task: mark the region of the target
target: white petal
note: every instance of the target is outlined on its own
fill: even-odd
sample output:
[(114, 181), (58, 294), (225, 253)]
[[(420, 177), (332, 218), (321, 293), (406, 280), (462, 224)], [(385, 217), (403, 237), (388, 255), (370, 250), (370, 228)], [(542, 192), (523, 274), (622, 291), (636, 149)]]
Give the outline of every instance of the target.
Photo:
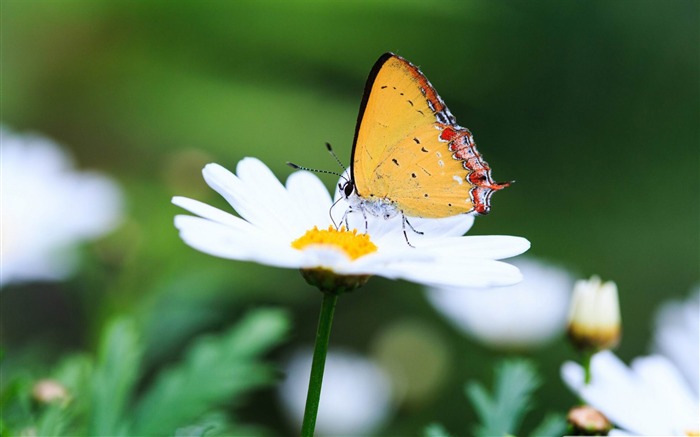
[(0, 197), (2, 204), (0, 211), (1, 232), (0, 241), (0, 286), (7, 283), (49, 279), (62, 279), (71, 274), (78, 264), (75, 248), (82, 241), (100, 236), (112, 230), (120, 222), (122, 214), (122, 197), (120, 189), (110, 178), (96, 172), (79, 171), (73, 168), (73, 161), (68, 153), (49, 139), (33, 134), (17, 134), (0, 126), (1, 159), (0, 164)]
[(302, 212), (302, 205), (294, 202), (290, 194), (279, 180), (267, 166), (256, 158), (245, 158), (237, 164), (236, 173), (246, 188), (246, 193), (254, 194), (257, 199), (263, 199), (262, 208), (276, 218), (281, 218), (281, 225), (289, 229), (288, 235), (299, 235), (308, 229), (310, 223), (304, 220), (304, 216)]
[[(208, 164), (203, 171), (203, 175), (208, 185), (214, 189), (227, 200), (240, 216), (258, 228), (265, 229), (271, 234), (287, 240), (299, 232), (289, 226), (290, 220), (286, 218), (283, 210), (276, 207), (282, 199), (269, 198), (264, 196), (260, 185), (270, 182), (270, 172), (261, 171), (261, 183), (257, 185), (253, 183), (246, 184), (235, 175), (218, 164)], [(259, 160), (251, 158), (245, 158), (239, 165), (244, 162), (254, 163)], [(281, 184), (275, 178), (273, 183)]]
[(700, 407), (682, 376), (669, 360), (659, 355), (636, 358), (631, 365), (632, 369), (643, 383), (647, 386), (654, 395), (658, 407), (666, 418), (667, 423), (673, 424), (675, 432), (683, 432), (687, 430), (700, 430)]
[(461, 236), (465, 234), (472, 226), (474, 222), (474, 216), (470, 214), (462, 214), (438, 219), (418, 218), (409, 218), (411, 223), (415, 229), (431, 236), (436, 237)]
[(584, 385), (583, 369), (577, 364), (566, 362), (562, 368), (562, 379), (589, 404), (603, 413), (617, 426), (636, 435), (674, 435), (673, 425), (670, 421), (664, 407), (659, 405), (655, 392), (627, 368), (615, 355), (608, 351), (603, 351), (593, 356), (591, 371), (592, 375), (590, 385)]
[(674, 301), (664, 304), (657, 314), (655, 324), (656, 328), (654, 334), (654, 350), (668, 357), (681, 372), (690, 384), (691, 389), (695, 391), (696, 396), (700, 394), (700, 286), (691, 295), (688, 299), (682, 302)]
[(451, 260), (441, 259), (433, 263), (407, 262), (395, 263), (384, 267), (375, 274), (390, 278), (399, 278), (427, 285), (455, 287), (481, 287), (505, 285), (512, 285), (522, 280), (522, 276), (516, 267), (502, 262), (482, 259), (476, 259), (466, 260), (456, 263)]
[(466, 257), (470, 257), (490, 259), (503, 259), (521, 254), (529, 249), (530, 245), (529, 241), (521, 237), (505, 236), (468, 236), (464, 237), (452, 237), (426, 240), (414, 243), (419, 250), (424, 251), (438, 255), (445, 258)]
[(299, 268), (301, 260), (300, 252), (276, 238), (272, 238), (262, 232), (251, 231), (247, 232), (240, 229), (235, 229), (209, 220), (191, 216), (180, 215), (175, 217), (175, 225), (180, 231), (180, 235), (185, 243), (198, 250), (214, 256), (244, 261), (253, 261), (263, 264), (280, 267), (293, 268)]
[(172, 197), (172, 203), (185, 209), (201, 217), (227, 226), (236, 229), (244, 231), (252, 231), (256, 228), (248, 222), (238, 217), (204, 203), (196, 200), (178, 196)]
[(290, 175), (287, 181), (286, 186), (289, 193), (298, 210), (302, 213), (307, 229), (316, 224), (319, 228), (324, 228), (331, 224), (329, 213), (332, 204), (330, 194), (319, 178), (315, 175), (306, 171), (299, 171)]
[(563, 333), (566, 325), (566, 319), (569, 306), (569, 297), (573, 284), (573, 279), (565, 270), (540, 261), (526, 258), (508, 260), (521, 270), (524, 280), (514, 286), (482, 288), (431, 288), (426, 291), (427, 300), (459, 330), (489, 346), (509, 350), (516, 349), (520, 350), (541, 346)]

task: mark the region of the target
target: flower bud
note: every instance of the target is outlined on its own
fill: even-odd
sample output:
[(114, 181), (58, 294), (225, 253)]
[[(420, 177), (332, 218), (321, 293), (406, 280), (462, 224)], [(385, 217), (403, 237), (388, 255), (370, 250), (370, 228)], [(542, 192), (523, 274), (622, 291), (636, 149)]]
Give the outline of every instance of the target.
[(568, 335), (572, 342), (580, 349), (594, 352), (615, 347), (619, 341), (621, 332), (621, 320), (617, 288), (613, 281), (603, 283), (598, 276), (594, 276), (589, 280), (579, 280), (575, 285), (569, 313)]
[(585, 405), (572, 408), (567, 415), (567, 421), (572, 428), (572, 434), (579, 436), (607, 436), (612, 427), (611, 422), (599, 411), (589, 406)]
[(69, 396), (67, 389), (62, 384), (55, 380), (49, 379), (42, 379), (35, 383), (32, 389), (32, 397), (38, 402), (42, 404), (48, 404), (57, 401), (64, 402), (68, 400)]

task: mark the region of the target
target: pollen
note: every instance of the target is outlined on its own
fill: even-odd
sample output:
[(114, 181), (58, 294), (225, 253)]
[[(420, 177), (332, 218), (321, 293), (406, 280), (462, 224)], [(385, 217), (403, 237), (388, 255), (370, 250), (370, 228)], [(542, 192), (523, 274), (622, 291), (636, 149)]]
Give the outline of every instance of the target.
[(354, 260), (360, 257), (377, 251), (377, 246), (372, 242), (367, 234), (358, 234), (356, 229), (352, 231), (348, 231), (344, 226), (339, 229), (329, 226), (327, 230), (320, 230), (315, 225), (314, 228), (308, 231), (302, 236), (291, 243), (292, 248), (301, 250), (311, 245), (318, 245), (333, 246), (340, 249)]

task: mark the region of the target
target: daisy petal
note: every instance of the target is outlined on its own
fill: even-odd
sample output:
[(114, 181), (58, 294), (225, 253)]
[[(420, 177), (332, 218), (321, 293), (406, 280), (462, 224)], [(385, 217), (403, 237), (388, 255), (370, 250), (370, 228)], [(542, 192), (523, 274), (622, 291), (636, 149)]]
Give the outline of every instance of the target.
[(490, 259), (500, 259), (512, 257), (521, 254), (529, 249), (530, 245), (529, 241), (521, 237), (505, 236), (470, 236), (466, 237), (451, 237), (418, 242), (415, 243), (419, 250), (437, 254), (445, 258), (464, 257), (474, 257)]
[(253, 261), (266, 265), (289, 268), (299, 268), (302, 253), (282, 244), (259, 231), (246, 232), (240, 229), (234, 229), (219, 223), (197, 217), (181, 215), (175, 217), (175, 226), (180, 230), (180, 236), (186, 244), (200, 251), (214, 256), (245, 261)]
[(511, 285), (523, 280), (518, 268), (502, 262), (475, 258), (456, 262), (444, 258), (431, 263), (419, 262), (404, 262), (388, 265), (382, 271), (380, 275), (391, 278), (403, 279), (422, 284), (434, 286), (463, 287), (478, 287)]
[(329, 212), (332, 204), (329, 192), (317, 176), (307, 171), (300, 171), (292, 174), (287, 180), (286, 186), (288, 191), (297, 207), (303, 214), (307, 229), (315, 225), (324, 228), (331, 223)]
[(280, 225), (288, 229), (292, 235), (298, 235), (307, 229), (309, 222), (304, 220), (301, 204), (294, 202), (291, 195), (280, 181), (266, 165), (256, 158), (245, 158), (237, 164), (236, 173), (249, 193), (254, 193), (259, 203), (263, 203), (262, 211), (266, 211), (276, 219), (282, 218)]
[(580, 365), (569, 362), (562, 367), (562, 379), (589, 404), (603, 413), (618, 427), (635, 435), (680, 435), (688, 431), (696, 430), (698, 426), (698, 402), (693, 399), (688, 400), (684, 394), (670, 393), (681, 379), (670, 362), (661, 356), (652, 356), (635, 363), (631, 369), (625, 366), (615, 355), (608, 351), (601, 351), (593, 357), (591, 365), (591, 384), (584, 385), (584, 372)]
[[(691, 391), (683, 379), (683, 377), (667, 358), (659, 355), (636, 358), (631, 364), (631, 368), (654, 394), (659, 406), (665, 407), (664, 415), (669, 418), (669, 423), (683, 424), (684, 430), (699, 429), (699, 416), (700, 408), (697, 404)], [(682, 428), (676, 431), (683, 431)]]
[[(225, 198), (241, 217), (260, 229), (267, 229), (269, 233), (277, 235), (281, 238), (288, 239), (296, 232), (288, 226), (290, 221), (285, 215), (284, 210), (275, 206), (285, 203), (282, 198), (274, 198), (264, 197), (260, 189), (261, 185), (270, 182), (265, 177), (266, 172), (261, 172), (261, 183), (247, 185), (238, 177), (218, 164), (208, 164), (203, 171), (203, 175), (208, 185)], [(259, 160), (247, 158), (238, 163), (250, 162), (254, 163)], [(286, 194), (280, 197), (287, 197)], [(281, 184), (275, 179), (277, 184)]]
[(178, 196), (174, 196), (172, 199), (172, 203), (203, 218), (237, 229), (245, 231), (251, 231), (255, 228), (250, 223), (240, 218), (204, 203), (196, 200)]

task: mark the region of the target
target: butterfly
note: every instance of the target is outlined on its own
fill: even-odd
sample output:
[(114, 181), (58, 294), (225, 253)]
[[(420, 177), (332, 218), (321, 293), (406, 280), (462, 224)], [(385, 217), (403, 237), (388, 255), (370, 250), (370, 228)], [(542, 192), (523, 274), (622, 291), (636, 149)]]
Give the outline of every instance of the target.
[(394, 53), (385, 53), (377, 60), (369, 74), (360, 107), (353, 144), (349, 180), (340, 186), (341, 193), (350, 205), (346, 214), (360, 210), (366, 219), (367, 214), (387, 219), (402, 215), (405, 235), (407, 223), (413, 229), (406, 217), (441, 218), (467, 213), (488, 214), (490, 210), (490, 198), (494, 192), (509, 186), (511, 182), (497, 183), (492, 180), (490, 167), (478, 151), (471, 132), (460, 126), (432, 85), (418, 67)]

